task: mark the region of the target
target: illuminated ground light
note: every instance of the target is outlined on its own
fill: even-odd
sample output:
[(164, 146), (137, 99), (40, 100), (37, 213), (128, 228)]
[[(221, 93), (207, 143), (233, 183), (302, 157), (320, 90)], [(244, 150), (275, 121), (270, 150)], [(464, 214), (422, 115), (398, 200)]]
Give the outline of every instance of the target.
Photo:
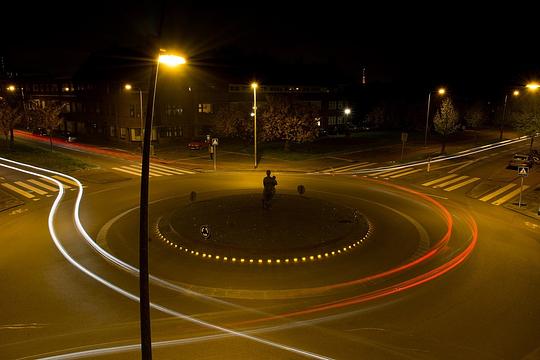
[(367, 233), (360, 239), (342, 247), (334, 250), (315, 255), (309, 255), (292, 258), (278, 259), (271, 258), (265, 259), (251, 259), (231, 257), (214, 254), (192, 250), (167, 239), (161, 232), (158, 225), (156, 223), (155, 232), (156, 236), (166, 244), (182, 252), (195, 256), (201, 255), (202, 258), (214, 259), (218, 261), (246, 264), (247, 263), (252, 264), (256, 263), (262, 265), (266, 264), (267, 265), (286, 263), (286, 264), (303, 262), (319, 260), (344, 253), (355, 248), (363, 243), (365, 239), (373, 233), (373, 226), (369, 221), (368, 224), (369, 227)]

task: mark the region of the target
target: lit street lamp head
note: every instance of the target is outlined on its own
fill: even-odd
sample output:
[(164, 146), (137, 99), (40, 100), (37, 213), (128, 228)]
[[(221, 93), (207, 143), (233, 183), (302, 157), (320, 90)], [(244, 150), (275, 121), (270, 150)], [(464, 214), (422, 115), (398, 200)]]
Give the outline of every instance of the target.
[(169, 66), (174, 67), (179, 65), (186, 64), (186, 59), (183, 57), (175, 55), (165, 54), (163, 55), (159, 55), (158, 61)]
[(346, 108), (345, 110), (344, 108), (344, 113), (345, 115), (349, 115), (351, 114), (351, 110), (350, 108)]
[(128, 90), (132, 90), (132, 85), (130, 84), (125, 84), (124, 89), (130, 91)]
[(15, 91), (16, 87), (13, 85), (9, 85), (7, 88), (7, 90), (12, 92)]
[(513, 96), (519, 96), (520, 92), (518, 90), (514, 90), (513, 92)]
[(251, 85), (251, 86), (253, 89), (257, 89), (258, 85), (256, 82), (253, 82)]
[(528, 84), (527, 83), (526, 88), (527, 88), (531, 91), (536, 91), (539, 87), (540, 89), (540, 84), (539, 84), (536, 82), (532, 82)]
[(440, 95), (444, 95), (446, 92), (445, 88), (441, 88), (439, 89), (438, 90), (438, 94)]

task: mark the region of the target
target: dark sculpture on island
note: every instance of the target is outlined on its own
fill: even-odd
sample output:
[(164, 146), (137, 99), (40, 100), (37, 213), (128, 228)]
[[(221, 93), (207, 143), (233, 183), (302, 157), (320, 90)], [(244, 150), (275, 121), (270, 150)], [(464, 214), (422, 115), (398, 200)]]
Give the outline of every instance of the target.
[(263, 200), (262, 198), (263, 209), (270, 209), (270, 202), (273, 197), (275, 193), (275, 187), (277, 184), (276, 177), (274, 176), (270, 176), (272, 171), (268, 170), (266, 172), (267, 176), (263, 179)]

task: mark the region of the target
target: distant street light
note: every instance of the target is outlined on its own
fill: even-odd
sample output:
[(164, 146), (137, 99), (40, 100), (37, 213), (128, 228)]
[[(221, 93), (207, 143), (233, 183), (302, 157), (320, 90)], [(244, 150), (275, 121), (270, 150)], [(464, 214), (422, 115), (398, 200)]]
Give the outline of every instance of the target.
[[(540, 88), (540, 84), (536, 82), (531, 82), (526, 85), (526, 87), (530, 92), (534, 93)], [(533, 108), (534, 120), (536, 123), (537, 119), (537, 111), (536, 106), (537, 108), (537, 104), (536, 95), (534, 98)], [(529, 152), (532, 152), (532, 150), (534, 139), (537, 133), (533, 133), (532, 135), (531, 133), (531, 141), (530, 145)]]
[(527, 86), (525, 87), (529, 89), (529, 90), (534, 92), (534, 91), (538, 90), (539, 87), (540, 89), (540, 84), (537, 83), (537, 82), (533, 82), (526, 85)]
[[(142, 152), (143, 134), (143, 129), (144, 127), (142, 113), (143, 115), (143, 102), (142, 91), (140, 88), (136, 88), (139, 93), (140, 111), (140, 134), (141, 146), (141, 150)], [(134, 87), (130, 84), (125, 84), (124, 89), (130, 92), (133, 88)]]
[(149, 183), (150, 145), (152, 126), (153, 121), (156, 90), (160, 63), (170, 66), (176, 66), (187, 63), (184, 57), (167, 54), (160, 54), (156, 60), (152, 70), (153, 81), (149, 87), (149, 92), (143, 143), (141, 174), (140, 209), (139, 257), (139, 277), (140, 299), (140, 319), (141, 341), (141, 353), (143, 359), (152, 359), (150, 310), (149, 291), (148, 256), (148, 249), (149, 233), (148, 229)]
[[(503, 135), (504, 125), (505, 121), (507, 104), (508, 98), (508, 93), (506, 93), (505, 96), (504, 101), (503, 114), (500, 126), (500, 136), (499, 141), (502, 141)], [(514, 90), (511, 94), (515, 97), (519, 96), (520, 92), (518, 90)]]
[(8, 87), (7, 85), (7, 90), (11, 92), (13, 92), (17, 89), (16, 88), (14, 85), (9, 85)]
[[(427, 147), (427, 143), (428, 127), (429, 123), (430, 107), (430, 103), (431, 95), (433, 92), (434, 91), (430, 91), (428, 94), (427, 110), (426, 119), (425, 132), (425, 136), (424, 147)], [(445, 94), (446, 92), (447, 91), (443, 88), (439, 88), (437, 91), (437, 93), (441, 96)]]
[(251, 85), (251, 86), (253, 90), (253, 108), (254, 128), (254, 168), (257, 168), (257, 116), (257, 111), (256, 94), (258, 86), (259, 85), (255, 82), (254, 81)]
[(349, 115), (351, 114), (351, 109), (349, 108), (345, 108), (344, 110), (344, 114), (348, 116)]

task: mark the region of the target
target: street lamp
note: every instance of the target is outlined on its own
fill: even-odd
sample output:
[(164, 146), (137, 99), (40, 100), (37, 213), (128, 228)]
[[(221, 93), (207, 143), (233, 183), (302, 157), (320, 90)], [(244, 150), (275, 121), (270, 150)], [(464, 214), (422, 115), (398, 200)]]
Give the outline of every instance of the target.
[(144, 127), (141, 174), (140, 207), (139, 259), (140, 319), (141, 341), (141, 349), (142, 359), (152, 359), (149, 289), (148, 258), (148, 243), (149, 239), (148, 222), (149, 164), (150, 166), (150, 144), (155, 102), (156, 90), (160, 64), (164, 64), (168, 66), (176, 66), (187, 63), (184, 57), (168, 54), (160, 54), (155, 61), (155, 66), (152, 66), (152, 75), (149, 90), (148, 103)]
[[(531, 82), (526, 85), (526, 87), (530, 92), (534, 93), (540, 88), (540, 84), (536, 82)], [(537, 108), (536, 95), (534, 98), (533, 107), (534, 121), (537, 125), (538, 124), (537, 119), (537, 111), (536, 106)], [(531, 140), (530, 147), (529, 151), (532, 152), (532, 148), (535, 136), (536, 136), (537, 132), (535, 130), (531, 135)]]
[[(503, 136), (503, 132), (505, 119), (507, 104), (508, 98), (508, 94), (509, 93), (505, 94), (503, 111), (503, 115), (500, 126), (500, 136), (499, 141), (502, 141)], [(520, 92), (518, 90), (514, 90), (511, 94), (515, 97), (519, 96)]]
[[(431, 95), (433, 92), (434, 91), (430, 91), (428, 94), (427, 110), (426, 119), (425, 132), (425, 136), (424, 147), (428, 146), (427, 145), (427, 141), (428, 127), (430, 111), (430, 103)], [(438, 94), (442, 96), (446, 93), (446, 90), (443, 88), (439, 88), (437, 91)]]
[[(143, 136), (143, 129), (144, 127), (142, 113), (143, 115), (143, 101), (142, 92), (141, 88), (137, 88), (135, 89), (139, 92), (140, 112), (140, 137), (141, 143), (142, 145)], [(125, 84), (124, 89), (128, 91), (131, 91), (134, 87), (130, 84)], [(142, 146), (141, 147), (141, 152), (142, 150)]]
[(256, 96), (258, 85), (255, 81), (251, 85), (251, 86), (253, 90), (253, 107), (254, 127), (254, 168), (257, 168), (257, 116), (257, 109)]

